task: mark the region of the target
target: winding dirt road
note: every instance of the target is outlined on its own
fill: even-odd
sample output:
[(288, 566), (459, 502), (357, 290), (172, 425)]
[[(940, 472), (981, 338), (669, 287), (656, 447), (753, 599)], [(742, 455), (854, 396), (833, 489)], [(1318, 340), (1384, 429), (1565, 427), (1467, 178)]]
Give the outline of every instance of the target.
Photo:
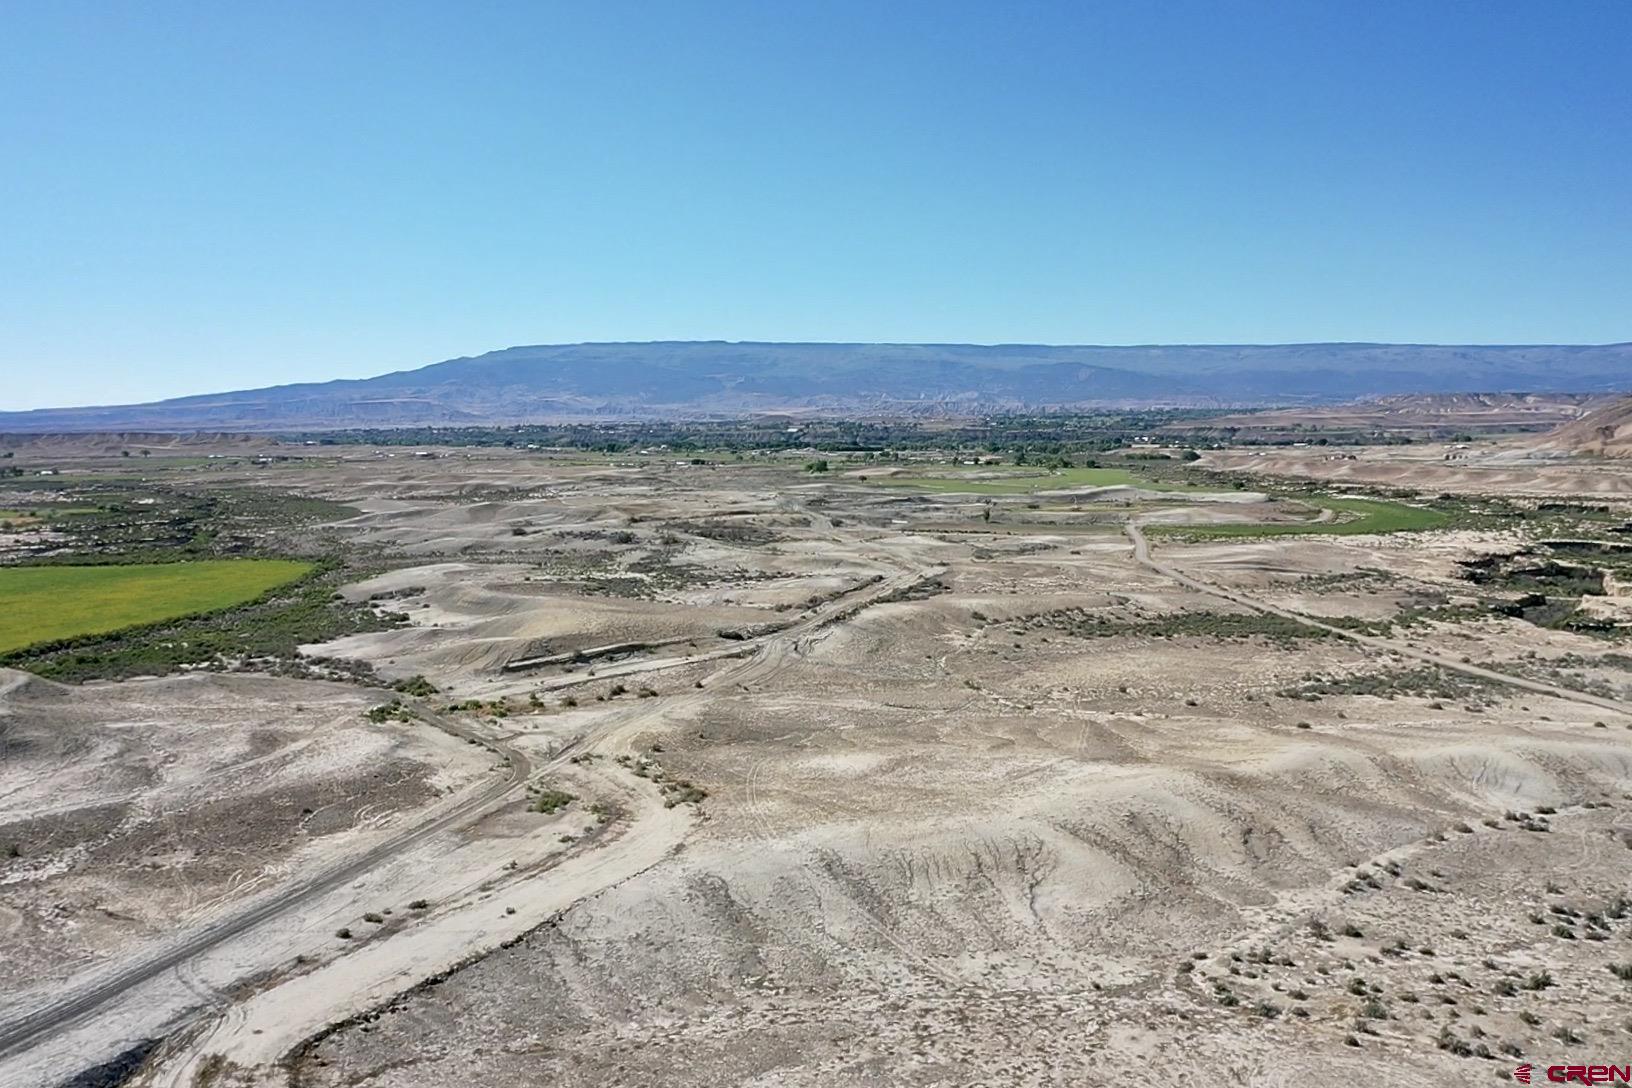
[[(0, 1060), (21, 1055), (56, 1037), (86, 1027), (91, 1018), (117, 1000), (266, 923), (291, 914), (391, 863), (435, 836), (478, 819), (515, 799), (531, 776), (569, 758), (573, 752), (626, 740), (675, 705), (653, 707), (636, 714), (619, 716), (556, 753), (549, 763), (535, 766), (524, 753), (505, 742), (479, 735), (423, 705), (413, 707), (420, 718), (460, 739), (478, 741), (504, 759), (507, 772), (500, 780), (480, 786), (421, 822), (355, 856), (304, 879), (271, 890), (247, 908), (194, 929), (171, 944), (83, 982), (55, 999), (0, 1024)], [(915, 565), (861, 591), (827, 603), (799, 622), (736, 647), (681, 657), (624, 663), (593, 678), (581, 675), (559, 678), (545, 687), (565, 687), (611, 676), (663, 670), (715, 659), (748, 658), (719, 673), (715, 679), (762, 682), (795, 656), (801, 638), (941, 573), (940, 568)], [(556, 906), (560, 911), (626, 877), (629, 867), (605, 856), (590, 867), (605, 879), (574, 882), (572, 897)], [(601, 853), (628, 851), (636, 869), (652, 864), (652, 844), (662, 840), (633, 827)], [(362, 995), (376, 998), (383, 979), (370, 977)], [(390, 976), (398, 991), (418, 980), (399, 974)], [(324, 994), (323, 1007), (343, 1003), (348, 994)], [(664, 842), (658, 857), (672, 845)]]
[[(249, 908), (196, 929), (174, 944), (95, 979), (55, 1001), (0, 1025), (0, 1058), (17, 1053), (58, 1032), (72, 1027), (118, 996), (184, 964), (188, 960), (279, 915), (294, 910), (350, 882), (401, 853), (479, 813), (521, 787), (533, 771), (526, 755), (501, 742), (482, 740), (505, 759), (508, 771), (502, 780), (481, 787), (423, 823), (407, 829), (359, 855), (324, 870), (314, 876), (274, 889)], [(472, 739), (474, 734), (437, 716), (426, 714), (428, 720), (462, 739)]]
[(1136, 519), (1130, 519), (1125, 525), (1125, 530), (1133, 545), (1135, 559), (1143, 566), (1188, 588), (1260, 613), (1275, 615), (1342, 637), (1358, 644), (1478, 679), (1494, 682), (1625, 715), (1632, 715), (1632, 711), (1615, 701), (1544, 682), (1512, 675), (1400, 644), (1391, 640), (1326, 623), (1298, 612), (1280, 607), (1236, 591), (1224, 589), (1186, 574), (1171, 566), (1158, 562), (1151, 556), (1148, 541)]

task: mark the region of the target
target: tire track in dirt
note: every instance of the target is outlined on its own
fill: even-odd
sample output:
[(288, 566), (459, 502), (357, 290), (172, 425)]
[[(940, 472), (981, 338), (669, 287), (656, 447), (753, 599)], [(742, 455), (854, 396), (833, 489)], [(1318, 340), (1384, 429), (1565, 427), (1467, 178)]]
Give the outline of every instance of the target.
[[(0, 1058), (15, 1053), (75, 1025), (112, 1000), (171, 971), (195, 957), (274, 918), (305, 905), (357, 879), (410, 848), (478, 814), (523, 785), (532, 771), (527, 757), (512, 746), (488, 742), (508, 764), (509, 774), (502, 780), (480, 788), (455, 805), (356, 856), (267, 897), (243, 911), (199, 928), (174, 944), (94, 980), (58, 1000), (0, 1024)], [(431, 723), (467, 740), (472, 734), (427, 712), (422, 715)]]
[[(118, 974), (84, 993), (0, 1028), (0, 1057), (77, 1024), (103, 1004), (163, 972), (299, 904), (307, 902), (369, 872), (439, 832), (480, 816), (507, 802), (536, 773), (559, 766), (579, 751), (628, 745), (639, 732), (679, 709), (714, 696), (706, 690), (665, 700), (663, 704), (621, 716), (562, 747), (549, 761), (535, 767), (521, 752), (505, 742), (476, 734), (421, 705), (413, 708), (421, 718), (459, 738), (476, 741), (505, 758), (512, 768), (507, 780), (479, 793), (453, 811), (365, 854), (354, 863), (304, 886), (298, 891), (211, 928), (161, 957)], [(662, 662), (633, 663), (628, 672), (648, 671), (717, 658), (743, 657), (747, 659), (721, 670), (711, 679), (758, 684), (774, 677), (786, 664), (803, 637), (941, 573), (941, 569), (913, 566), (869, 588), (861, 597), (833, 601), (799, 623), (764, 636), (749, 646)], [(222, 1011), (202, 1039), (217, 1039), (233, 1033), (231, 1009)], [(597, 886), (589, 889), (559, 913), (605, 889)], [(608, 848), (631, 838), (628, 832)], [(568, 683), (588, 679), (573, 676)], [(197, 1043), (188, 1052), (198, 1055)]]
[(1125, 525), (1125, 530), (1133, 545), (1135, 558), (1141, 565), (1190, 589), (1260, 613), (1278, 616), (1343, 638), (1368, 648), (1394, 654), (1474, 678), (1503, 684), (1601, 710), (1606, 709), (1624, 716), (1632, 716), (1632, 710), (1617, 701), (1467, 663), (1327, 623), (1234, 590), (1227, 590), (1181, 572), (1175, 568), (1156, 561), (1150, 554), (1148, 542), (1137, 519), (1130, 519)]

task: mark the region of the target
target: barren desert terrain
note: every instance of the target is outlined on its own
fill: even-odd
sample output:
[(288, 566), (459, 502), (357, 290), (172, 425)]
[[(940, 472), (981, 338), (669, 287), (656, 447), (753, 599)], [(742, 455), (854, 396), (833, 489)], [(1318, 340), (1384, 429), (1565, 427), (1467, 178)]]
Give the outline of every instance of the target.
[[(158, 675), (83, 680), (84, 648), (15, 661), (0, 677), (0, 941), (12, 972), (0, 992), (0, 1080), (9, 1085), (321, 1086), (520, 1085), (1109, 1085), (1147, 1077), (1270, 1085), (1406, 1076), (1459, 1084), (1494, 1081), (1519, 1064), (1616, 1058), (1632, 1043), (1624, 1008), (1632, 967), (1632, 685), (1624, 537), (1632, 468), (1496, 449), (1471, 462), (1434, 448), (1209, 452), (1193, 474), (1110, 485), (943, 463), (807, 466), (791, 458), (612, 457), (504, 449), (238, 449), (227, 441), (142, 457), (140, 485), (113, 447), (33, 444), (17, 461), (91, 497), (113, 487), (316, 503), (299, 527), (254, 529), (287, 553), (351, 556), (324, 601), (363, 617), (299, 648), (299, 661), (245, 657)], [(1375, 530), (1341, 498), (1410, 484)], [(15, 547), (73, 536), (50, 520)]]

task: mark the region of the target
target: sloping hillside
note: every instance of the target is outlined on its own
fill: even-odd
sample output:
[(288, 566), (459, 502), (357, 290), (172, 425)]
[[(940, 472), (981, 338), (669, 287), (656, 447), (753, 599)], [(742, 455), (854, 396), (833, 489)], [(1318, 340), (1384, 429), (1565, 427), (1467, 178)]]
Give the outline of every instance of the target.
[(1541, 444), (1544, 448), (1614, 457), (1632, 457), (1632, 397), (1628, 397), (1600, 409), (1549, 434)]
[(1316, 433), (1329, 437), (1365, 435), (1371, 433), (1404, 434), (1422, 438), (1449, 437), (1462, 430), (1486, 434), (1530, 432), (1547, 433), (1565, 424), (1578, 421), (1597, 409), (1619, 401), (1618, 395), (1590, 393), (1458, 393), (1450, 394), (1398, 394), (1343, 404), (1298, 406), (1215, 416), (1199, 426), (1191, 419), (1169, 426), (1169, 431), (1270, 439), (1304, 439)]

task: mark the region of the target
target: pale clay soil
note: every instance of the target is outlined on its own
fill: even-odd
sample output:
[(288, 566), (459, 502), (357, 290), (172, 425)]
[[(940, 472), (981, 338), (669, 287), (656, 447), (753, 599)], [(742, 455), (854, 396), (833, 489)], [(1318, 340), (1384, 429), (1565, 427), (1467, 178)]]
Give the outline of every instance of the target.
[[(1071, 625), (1084, 617), (1158, 627), (1180, 612), (1245, 612), (1138, 563), (1121, 528), (1128, 497), (1001, 500), (989, 525), (970, 496), (908, 494), (764, 467), (632, 469), (490, 452), (420, 461), (353, 451), (249, 480), (350, 502), (361, 514), (322, 531), (384, 553), (393, 569), (347, 592), (409, 614), (411, 627), (312, 648), (372, 663), (386, 679), (422, 673), (442, 689), (416, 723), (365, 721), (382, 690), (251, 676), (202, 676), (64, 688), (11, 672), (0, 677), (0, 827), (28, 847), (0, 865), (0, 939), (10, 971), (0, 1010), (14, 1016), (264, 895), (273, 895), (489, 791), (449, 826), (131, 991), (29, 1050), (0, 1060), (0, 1084), (50, 1085), (147, 1037), (170, 1036), (133, 1083), (200, 1086), (645, 1085), (1114, 1085), (1137, 1078), (1272, 1086), (1400, 1077), (1458, 1084), (1489, 1083), (1521, 1062), (1614, 1061), (1632, 1049), (1631, 988), (1608, 969), (1632, 959), (1632, 820), (1632, 715), (1569, 697), (1582, 684), (1626, 706), (1632, 676), (1601, 641), (1500, 619), (1399, 630), (1398, 643), (1556, 684), (1553, 693), (1498, 688), (1287, 698), (1313, 677), (1398, 676), (1417, 663), (1336, 637), (1218, 639), (1207, 635), (1091, 637)], [(1374, 618), (1467, 592), (1456, 561), (1508, 546), (1498, 533), (1448, 532), (1394, 537), (1292, 537), (1155, 546), (1158, 561), (1204, 583), (1308, 615)], [(1612, 491), (1589, 472), (1543, 464), (1498, 470), (1517, 492)], [(1262, 505), (1157, 495), (1144, 502), (1185, 520), (1240, 519)], [(532, 785), (575, 795), (562, 810), (540, 814), (504, 777), (518, 767)], [(678, 779), (707, 791), (702, 803), (666, 804)], [(508, 696), (508, 716), (445, 707)], [(1348, 480), (1384, 458), (1370, 452), (1331, 470)], [(570, 654), (626, 644), (635, 648), (577, 663)], [(1393, 472), (1453, 471), (1426, 459)]]

